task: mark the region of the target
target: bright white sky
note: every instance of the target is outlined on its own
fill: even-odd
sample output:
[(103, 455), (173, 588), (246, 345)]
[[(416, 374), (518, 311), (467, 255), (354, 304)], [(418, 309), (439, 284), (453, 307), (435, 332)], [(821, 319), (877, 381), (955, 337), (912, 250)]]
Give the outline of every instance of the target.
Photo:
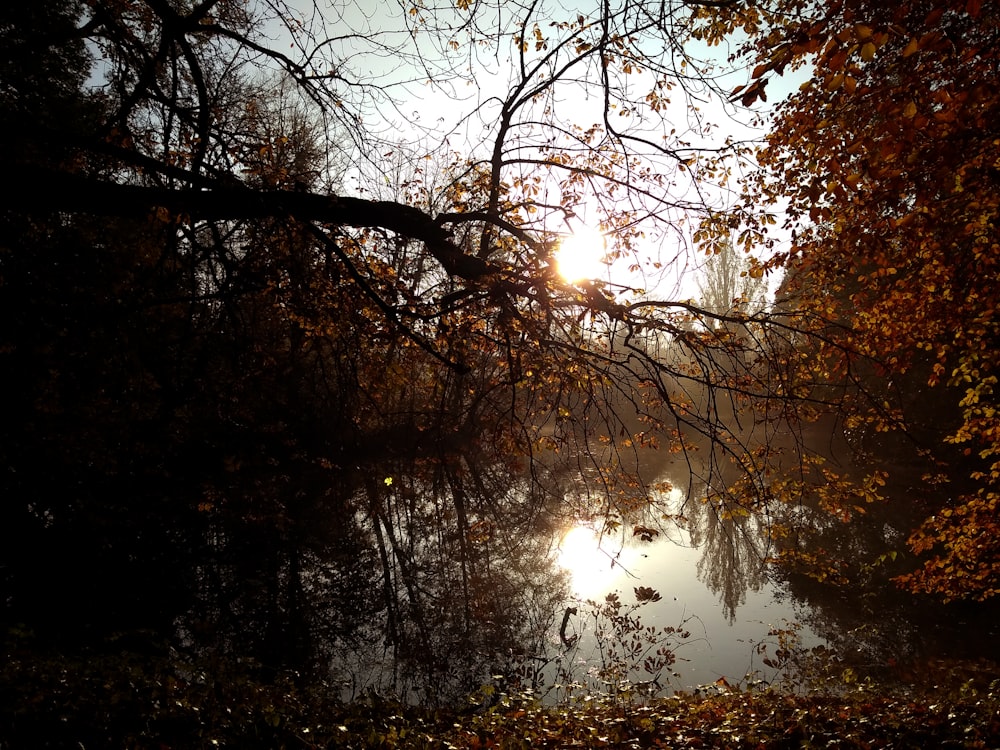
[[(391, 189), (402, 160), (443, 152), (484, 157), (499, 114), (499, 102), (506, 96), (517, 69), (512, 44), (498, 48), (467, 46), (464, 32), (459, 31), (450, 39), (417, 35), (418, 45), (411, 44), (404, 7), (411, 8), (411, 2), (360, 1), (343, 8), (325, 10), (326, 36), (339, 36), (349, 31), (357, 36), (339, 42), (338, 52), (357, 76), (387, 86), (394, 100), (374, 100), (365, 114), (364, 128), (385, 136), (388, 148), (381, 154), (363, 154), (346, 183), (347, 188), (360, 192)], [(698, 272), (706, 260), (689, 245), (694, 216), (687, 226), (679, 226), (682, 216), (672, 221), (673, 231), (651, 236), (641, 250), (643, 257), (639, 273), (627, 270), (637, 259), (623, 259), (610, 269), (582, 256), (599, 254), (600, 239), (594, 239), (601, 196), (595, 195), (576, 207), (577, 225), (549, 226), (548, 230), (583, 234), (574, 252), (584, 264), (566, 272), (571, 276), (599, 277), (623, 285), (644, 288), (661, 298), (689, 299), (698, 297)], [(679, 93), (663, 115), (662, 130), (674, 129), (694, 146), (719, 146), (728, 138), (738, 141), (760, 138), (764, 132), (750, 125), (751, 113), (737, 113), (731, 105), (706, 95), (694, 114)], [(580, 86), (569, 82), (560, 85), (554, 107), (559, 120), (585, 126), (600, 121), (603, 102)], [(391, 51), (399, 45), (422, 52), (426, 69), (419, 70)], [(747, 82), (747, 71), (736, 71), (725, 77), (725, 90)], [(730, 200), (718, 190), (707, 190), (701, 197), (721, 208)], [(455, 61), (458, 53), (464, 55), (456, 73), (437, 66), (446, 55)], [(696, 200), (692, 186), (677, 185), (674, 200)], [(704, 48), (697, 51), (701, 56), (723, 58), (729, 51)], [(304, 14), (313, 12), (312, 0), (291, 0)], [(695, 116), (717, 125), (709, 134), (692, 121)], [(651, 90), (640, 74), (629, 79), (636, 84), (635, 91)], [(446, 11), (456, 27), (465, 20), (458, 10)], [(783, 93), (780, 86), (769, 86), (771, 100)], [(315, 19), (304, 16), (304, 29), (315, 28)], [(591, 11), (590, 2), (578, 2), (584, 15)], [(458, 52), (447, 47), (452, 40), (459, 46)], [(381, 169), (385, 186), (374, 176)], [(787, 90), (796, 87), (799, 79), (788, 83)]]

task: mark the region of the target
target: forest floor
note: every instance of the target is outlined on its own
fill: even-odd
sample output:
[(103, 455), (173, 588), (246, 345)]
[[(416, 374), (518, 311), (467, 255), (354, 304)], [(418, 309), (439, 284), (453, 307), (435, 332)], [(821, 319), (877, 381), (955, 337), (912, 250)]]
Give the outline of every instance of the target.
[(433, 725), (419, 715), (361, 716), (338, 726), (342, 737), (330, 736), (336, 746), (374, 748), (744, 748), (1000, 748), (1000, 695), (969, 690), (962, 696), (942, 696), (938, 699), (887, 696), (860, 690), (839, 695), (792, 695), (775, 692), (733, 692), (712, 696), (678, 696), (640, 705), (592, 702), (567, 706), (494, 709), (484, 714)]
[(915, 684), (880, 684), (846, 670), (825, 684), (797, 685), (793, 689), (739, 688), (720, 683), (690, 694), (640, 700), (626, 695), (583, 698), (552, 704), (482, 690), (466, 709), (433, 709), (399, 703), (373, 695), (344, 705), (316, 685), (303, 685), (295, 674), (260, 679), (241, 669), (183, 665), (174, 656), (151, 659), (120, 652), (66, 654), (25, 648), (9, 644), (0, 667), (0, 750), (27, 748), (118, 748), (162, 750), (169, 748), (356, 748), (514, 749), (529, 748), (865, 748), (1000, 748), (1000, 683), (994, 665), (926, 665)]

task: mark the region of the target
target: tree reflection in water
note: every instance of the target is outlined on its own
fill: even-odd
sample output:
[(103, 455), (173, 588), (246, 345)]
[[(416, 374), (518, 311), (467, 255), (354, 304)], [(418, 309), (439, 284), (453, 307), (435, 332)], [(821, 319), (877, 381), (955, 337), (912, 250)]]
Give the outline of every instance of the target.
[[(370, 691), (428, 705), (450, 703), (479, 687), (494, 674), (508, 673), (524, 654), (539, 651), (565, 593), (565, 578), (552, 568), (550, 499), (534, 483), (511, 467), (458, 453), (447, 460), (383, 462), (379, 473), (357, 478), (356, 487), (336, 516), (312, 514), (284, 529), (258, 529), (247, 540), (226, 539), (225, 546), (237, 567), (219, 564), (203, 569), (203, 600), (179, 624), (186, 641), (195, 652), (250, 656), (267, 669), (311, 670), (312, 676), (334, 682), (345, 699), (355, 699)], [(245, 546), (253, 543), (259, 553), (253, 557)]]
[[(766, 441), (768, 450), (797, 451), (803, 470), (794, 486), (761, 483), (764, 494), (791, 496), (794, 502), (774, 502), (761, 506), (746, 502), (748, 476), (731, 471), (719, 471), (712, 484), (704, 482), (681, 506), (693, 544), (703, 552), (698, 564), (699, 578), (717, 595), (731, 620), (748, 593), (773, 583), (796, 606), (803, 624), (830, 647), (821, 657), (841, 670), (850, 666), (851, 674), (912, 684), (926, 681), (920, 676), (929, 665), (974, 662), (1000, 663), (999, 605), (976, 603), (944, 604), (937, 598), (904, 592), (892, 580), (912, 568), (914, 561), (906, 552), (905, 538), (936, 500), (933, 494), (941, 490), (920, 481), (926, 469), (918, 449), (898, 436), (865, 434), (863, 449), (860, 435), (847, 433), (832, 419), (821, 419), (800, 427), (796, 441)], [(871, 500), (857, 490), (872, 473), (890, 468), (889, 481), (879, 487), (880, 500)], [(701, 463), (693, 463), (692, 485), (707, 474), (705, 465), (722, 463), (707, 446)], [(746, 445), (752, 451), (755, 437), (752, 432), (742, 435)], [(841, 505), (852, 509), (850, 513), (832, 511)]]
[(768, 580), (767, 571), (768, 543), (767, 531), (758, 519), (748, 512), (718, 507), (706, 498), (685, 504), (691, 543), (702, 551), (697, 567), (698, 578), (719, 598), (725, 614), (731, 622), (735, 620), (737, 609), (745, 603), (747, 591), (759, 591)]
[[(886, 507), (878, 508), (847, 523), (820, 527), (801, 539), (805, 550), (824, 554), (846, 563), (839, 567), (841, 579), (821, 581), (791, 565), (776, 566), (776, 577), (792, 599), (803, 603), (803, 622), (828, 643), (836, 657), (837, 671), (848, 668), (858, 677), (926, 686), (943, 678), (962, 663), (1000, 663), (1000, 610), (996, 604), (961, 602), (944, 604), (932, 597), (916, 596), (901, 589), (890, 581), (911, 563), (898, 553), (902, 538), (898, 518), (890, 518)], [(933, 665), (940, 667), (931, 678)]]
[(563, 580), (551, 572), (551, 530), (541, 502), (525, 479), (497, 466), (482, 466), (465, 456), (459, 472), (453, 465), (428, 483), (402, 477), (389, 488), (370, 483), (367, 519), (382, 561), (383, 633), (390, 663), (381, 668), (373, 684), (407, 696), (417, 690), (438, 690), (441, 695), (421, 696), (425, 701), (472, 691), (495, 673), (506, 671), (513, 655), (529, 648), (542, 637), (563, 594)]

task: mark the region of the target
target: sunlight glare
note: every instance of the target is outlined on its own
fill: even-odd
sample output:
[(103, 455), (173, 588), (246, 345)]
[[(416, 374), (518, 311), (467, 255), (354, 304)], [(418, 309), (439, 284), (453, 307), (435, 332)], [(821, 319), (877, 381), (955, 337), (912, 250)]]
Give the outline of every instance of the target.
[(561, 240), (556, 255), (557, 268), (561, 276), (570, 283), (598, 277), (605, 268), (606, 240), (600, 232), (587, 228), (583, 228)]
[(571, 587), (574, 594), (580, 597), (591, 598), (598, 598), (615, 589), (625, 573), (622, 564), (630, 568), (635, 561), (635, 551), (627, 549), (621, 550), (613, 540), (602, 539), (600, 533), (586, 526), (575, 526), (564, 533), (558, 546), (557, 564), (569, 574)]
[(599, 544), (593, 530), (583, 526), (575, 526), (565, 533), (559, 545), (558, 561), (560, 566), (572, 574), (591, 567), (598, 552)]

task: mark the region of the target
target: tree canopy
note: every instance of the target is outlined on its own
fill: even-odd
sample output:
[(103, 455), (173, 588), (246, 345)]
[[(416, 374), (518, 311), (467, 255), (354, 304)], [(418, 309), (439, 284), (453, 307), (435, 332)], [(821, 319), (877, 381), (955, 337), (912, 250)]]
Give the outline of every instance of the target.
[[(908, 540), (911, 551), (926, 557), (921, 569), (901, 577), (906, 586), (955, 598), (996, 596), (998, 433), (996, 398), (998, 207), (997, 48), (1000, 19), (993, 4), (975, 2), (874, 4), (867, 2), (834, 2), (813, 9), (801, 3), (773, 3), (726, 15), (729, 24), (753, 34), (744, 51), (755, 62), (750, 84), (732, 92), (748, 104), (764, 94), (766, 84), (787, 70), (809, 65), (806, 83), (779, 106), (760, 160), (764, 170), (748, 186), (749, 204), (784, 203), (787, 226), (797, 236), (788, 252), (773, 256), (769, 263), (788, 268), (790, 303), (830, 337), (817, 340), (814, 359), (806, 365), (831, 384), (864, 395), (865, 405), (854, 396), (843, 426), (850, 439), (870, 457), (890, 465), (892, 450), (880, 434), (903, 433), (915, 482), (911, 499), (927, 518)], [(718, 33), (719, 14), (713, 13), (706, 28)]]

